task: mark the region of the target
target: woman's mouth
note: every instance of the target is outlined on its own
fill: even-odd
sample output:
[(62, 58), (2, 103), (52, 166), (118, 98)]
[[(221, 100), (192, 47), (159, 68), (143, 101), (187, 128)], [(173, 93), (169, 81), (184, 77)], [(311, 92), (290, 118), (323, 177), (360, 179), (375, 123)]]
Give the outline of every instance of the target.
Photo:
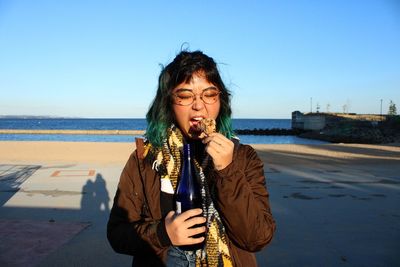
[(200, 124), (201, 120), (202, 122), (203, 117), (194, 117), (190, 119), (189, 123), (191, 128), (196, 131), (201, 131)]

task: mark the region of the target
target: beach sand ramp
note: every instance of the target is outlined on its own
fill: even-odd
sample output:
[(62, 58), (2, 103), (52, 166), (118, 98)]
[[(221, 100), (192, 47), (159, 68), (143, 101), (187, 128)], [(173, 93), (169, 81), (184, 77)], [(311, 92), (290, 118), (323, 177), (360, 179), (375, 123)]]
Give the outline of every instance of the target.
[(0, 234), (1, 238), (0, 247), (0, 266), (35, 266), (41, 261), (64, 244), (65, 244), (81, 231), (90, 225), (89, 223), (65, 222), (44, 221), (22, 220), (2, 220), (0, 222)]

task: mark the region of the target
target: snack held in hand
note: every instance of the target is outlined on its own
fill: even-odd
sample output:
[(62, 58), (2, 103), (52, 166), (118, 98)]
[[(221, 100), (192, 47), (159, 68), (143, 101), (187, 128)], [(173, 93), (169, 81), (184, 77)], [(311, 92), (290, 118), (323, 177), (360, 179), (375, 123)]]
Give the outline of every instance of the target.
[(216, 122), (214, 119), (210, 118), (206, 118), (202, 119), (199, 125), (199, 127), (202, 132), (202, 133), (200, 136), (200, 138), (203, 138), (211, 134), (216, 132)]

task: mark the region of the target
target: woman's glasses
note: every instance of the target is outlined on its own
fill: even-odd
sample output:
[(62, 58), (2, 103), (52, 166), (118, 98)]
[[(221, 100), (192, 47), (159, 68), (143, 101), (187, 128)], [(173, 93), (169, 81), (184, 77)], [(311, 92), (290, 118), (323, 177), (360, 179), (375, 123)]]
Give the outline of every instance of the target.
[[(173, 94), (174, 104), (185, 106), (190, 105), (194, 102), (196, 98), (196, 94), (194, 94), (192, 90), (186, 89), (179, 89), (174, 93)], [(209, 87), (211, 88), (204, 89), (200, 95), (200, 99), (206, 104), (212, 104), (216, 102), (219, 98), (219, 94), (221, 93), (218, 89), (214, 87)]]

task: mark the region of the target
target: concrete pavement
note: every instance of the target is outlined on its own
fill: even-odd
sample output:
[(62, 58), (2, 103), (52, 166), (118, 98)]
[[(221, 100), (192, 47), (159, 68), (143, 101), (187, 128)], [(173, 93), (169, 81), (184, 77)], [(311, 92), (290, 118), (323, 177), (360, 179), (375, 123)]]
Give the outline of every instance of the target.
[[(0, 169), (1, 177), (0, 182), (3, 205), (0, 209), (0, 221), (16, 220), (25, 221), (25, 226), (32, 228), (31, 234), (23, 232), (19, 235), (14, 234), (13, 241), (21, 243), (32, 235), (38, 242), (33, 242), (30, 247), (24, 247), (25, 252), (16, 246), (14, 248), (19, 254), (32, 253), (25, 263), (9, 257), (17, 253), (4, 254), (0, 251), (0, 266), (36, 266), (32, 259), (42, 256), (37, 266), (131, 266), (131, 257), (115, 254), (108, 244), (106, 237), (106, 226), (109, 210), (123, 165), (116, 164), (107, 166), (92, 164), (88, 165), (82, 164), (57, 164), (37, 163), (33, 165), (21, 164), (1, 164)], [(35, 224), (45, 225), (50, 222), (47, 229), (52, 229), (52, 225), (57, 225), (61, 224), (59, 231), (51, 231), (52, 239), (60, 239), (60, 232), (65, 231), (71, 225), (61, 225), (66, 223), (75, 223), (82, 224), (80, 231), (74, 232), (67, 238), (66, 242), (60, 243), (58, 247), (47, 248), (50, 253), (44, 255), (31, 248), (39, 245), (39, 239), (40, 233), (35, 233)], [(17, 180), (24, 180), (22, 184), (10, 184), (13, 177)], [(45, 230), (41, 235), (50, 235)], [(25, 179), (17, 178), (26, 175)], [(8, 177), (8, 185), (4, 177)], [(21, 188), (17, 191), (12, 189)]]
[[(272, 243), (256, 255), (260, 266), (400, 266), (400, 205), (400, 153), (396, 151), (383, 153), (386, 157), (374, 158), (343, 158), (270, 149), (260, 146), (258, 151), (260, 156), (264, 160), (272, 210), (277, 223), (277, 231)], [(7, 235), (13, 248), (7, 245), (0, 246), (0, 266), (131, 266), (131, 257), (114, 253), (106, 240), (106, 223), (120, 174), (125, 162), (107, 164), (101, 163), (57, 162), (39, 161), (9, 162), (3, 160), (0, 165), (0, 230), (4, 232), (7, 224), (11, 222), (18, 223), (23, 230), (19, 236), (15, 230)], [(40, 247), (40, 242), (49, 243), (45, 240), (59, 240), (39, 251), (35, 251), (34, 247)], [(15, 255), (30, 253), (27, 262), (15, 261)], [(365, 149), (362, 153), (372, 155), (380, 155), (380, 151)], [(37, 225), (49, 225), (51, 231), (45, 231)], [(33, 240), (29, 245), (23, 242), (28, 239)], [(40, 238), (47, 235), (47, 239)]]

